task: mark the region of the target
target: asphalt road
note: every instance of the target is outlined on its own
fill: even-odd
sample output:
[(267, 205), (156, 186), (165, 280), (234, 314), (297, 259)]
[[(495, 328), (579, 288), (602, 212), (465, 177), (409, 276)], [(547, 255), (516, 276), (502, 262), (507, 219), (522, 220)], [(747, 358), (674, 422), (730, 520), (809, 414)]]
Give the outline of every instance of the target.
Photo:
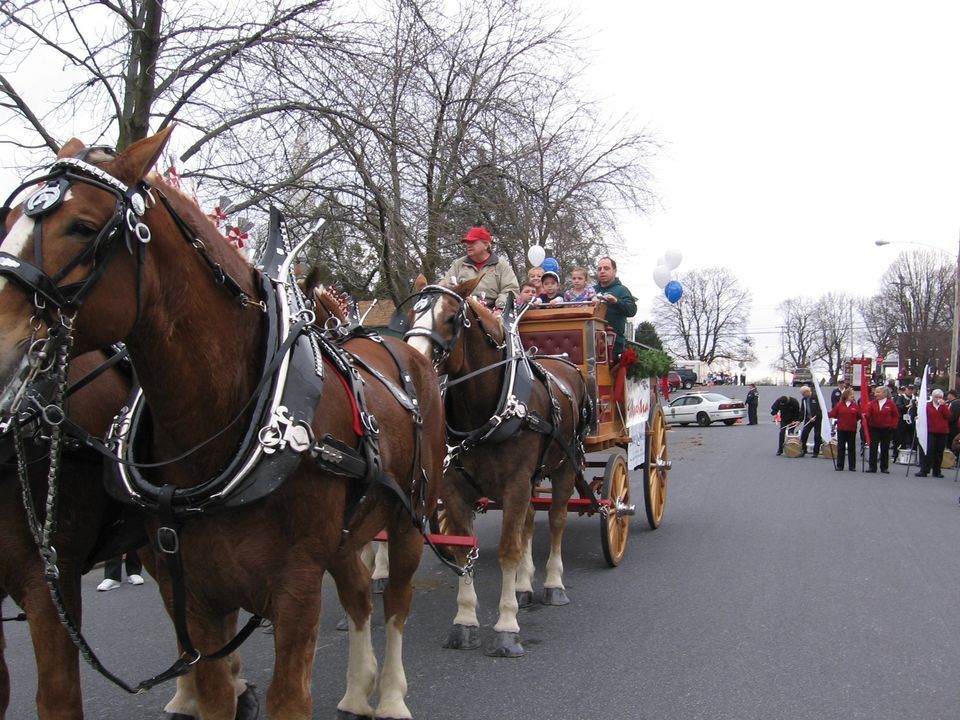
[[(673, 468), (663, 526), (650, 532), (641, 516), (634, 519), (625, 563), (611, 570), (602, 559), (597, 518), (571, 518), (566, 538), (565, 579), (572, 604), (561, 608), (537, 606), (521, 613), (521, 635), (528, 652), (522, 659), (492, 659), (480, 654), (439, 648), (455, 612), (455, 579), (430, 557), (422, 565), (405, 647), (410, 706), (416, 717), (431, 720), (520, 718), (562, 720), (599, 717), (731, 720), (823, 719), (950, 719), (960, 716), (960, 597), (957, 592), (960, 573), (960, 489), (951, 470), (944, 479), (907, 477), (901, 465), (888, 476), (834, 471), (829, 460), (775, 458), (776, 432), (767, 410), (783, 389), (761, 388), (760, 425), (674, 428), (668, 436)], [(105, 663), (130, 679), (139, 679), (170, 664), (174, 645), (172, 629), (160, 608), (154, 583), (97, 594), (98, 575), (85, 577), (85, 631)], [(314, 717), (331, 719), (344, 686), (347, 637), (334, 629), (339, 612), (333, 592), (327, 593), (314, 673)], [(131, 698), (88, 671), (84, 683), (86, 717), (99, 719), (160, 718), (169, 693), (165, 687)], [(33, 718), (34, 672), (27, 629), (20, 623), (5, 624), (13, 686), (11, 718)], [(480, 518), (481, 558), (477, 577), (484, 639), (491, 637), (499, 578), (495, 549), (498, 515)], [(270, 636), (258, 631), (244, 648), (245, 674), (265, 693), (273, 661)], [(535, 556), (542, 582), (547, 538), (545, 516), (539, 519)], [(742, 387), (717, 389), (742, 398)]]

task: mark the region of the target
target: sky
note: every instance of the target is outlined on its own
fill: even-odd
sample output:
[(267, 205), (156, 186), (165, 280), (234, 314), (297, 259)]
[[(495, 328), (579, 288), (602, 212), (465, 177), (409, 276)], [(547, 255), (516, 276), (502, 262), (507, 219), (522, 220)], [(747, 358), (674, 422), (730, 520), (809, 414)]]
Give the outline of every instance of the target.
[[(753, 294), (750, 328), (760, 361), (747, 369), (750, 376), (774, 376), (770, 366), (780, 351), (778, 303), (800, 295), (816, 298), (832, 290), (867, 296), (876, 292), (881, 274), (907, 244), (876, 247), (876, 239), (938, 247), (955, 257), (960, 239), (960, 47), (953, 34), (960, 28), (960, 3), (844, 0), (787, 3), (774, 0), (632, 0), (544, 0), (549, 9), (569, 9), (586, 50), (585, 84), (613, 117), (627, 116), (654, 135), (663, 148), (650, 164), (658, 204), (645, 217), (623, 213), (621, 227), (625, 243), (619, 261), (621, 279), (639, 299), (638, 321), (648, 318), (660, 291), (651, 278), (658, 259), (668, 249), (684, 254), (678, 273), (714, 266), (727, 266)], [(30, 71), (39, 75), (29, 92), (49, 94), (64, 84), (59, 62), (32, 58)]]
[(651, 276), (659, 257), (669, 248), (684, 254), (678, 272), (715, 266), (728, 266), (753, 294), (751, 325), (761, 362), (748, 367), (748, 375), (774, 375), (769, 366), (779, 353), (777, 304), (792, 296), (818, 297), (835, 289), (857, 295), (874, 295), (883, 271), (908, 244), (876, 247), (876, 239), (935, 246), (956, 257), (960, 235), (960, 45), (955, 36), (960, 24), (960, 2), (904, 3), (847, 1), (794, 3), (742, 1), (596, 0), (577, 12), (592, 54), (589, 82), (611, 112), (628, 114), (664, 145), (651, 167), (660, 204), (644, 217), (624, 215), (622, 226), (626, 244), (620, 277), (639, 299), (638, 320), (648, 318), (657, 288)]

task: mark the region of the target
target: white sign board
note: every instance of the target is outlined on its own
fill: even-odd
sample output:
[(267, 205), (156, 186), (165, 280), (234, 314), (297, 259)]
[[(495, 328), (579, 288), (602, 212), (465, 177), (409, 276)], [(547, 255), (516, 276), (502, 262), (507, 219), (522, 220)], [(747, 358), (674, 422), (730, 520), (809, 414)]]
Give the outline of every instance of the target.
[(640, 423), (645, 423), (649, 414), (650, 406), (650, 381), (646, 378), (636, 381), (628, 379), (626, 381), (625, 397), (626, 412), (625, 427), (631, 428)]

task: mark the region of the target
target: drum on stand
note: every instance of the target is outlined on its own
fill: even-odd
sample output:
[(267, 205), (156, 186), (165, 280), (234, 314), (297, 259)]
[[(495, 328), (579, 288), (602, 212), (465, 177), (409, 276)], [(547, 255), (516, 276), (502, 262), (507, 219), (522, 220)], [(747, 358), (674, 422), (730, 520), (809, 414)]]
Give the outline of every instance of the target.
[(836, 439), (832, 439), (828, 442), (824, 442), (821, 447), (821, 452), (824, 457), (830, 459), (836, 459), (837, 455), (837, 449), (838, 445)]
[(787, 457), (794, 458), (800, 457), (802, 453), (802, 445), (798, 434), (788, 431), (784, 443), (784, 453)]

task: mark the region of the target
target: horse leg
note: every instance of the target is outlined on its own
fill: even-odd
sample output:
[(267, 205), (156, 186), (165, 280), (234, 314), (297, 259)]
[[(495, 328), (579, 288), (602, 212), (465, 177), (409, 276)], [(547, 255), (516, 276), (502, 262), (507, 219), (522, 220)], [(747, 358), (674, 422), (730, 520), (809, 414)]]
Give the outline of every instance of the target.
[(423, 551), (423, 538), (413, 527), (409, 517), (403, 516), (390, 522), (389, 563), (389, 580), (385, 587), (383, 597), (386, 637), (384, 663), (380, 678), (380, 697), (376, 712), (376, 718), (404, 719), (413, 717), (404, 701), (407, 691), (407, 684), (402, 658), (403, 632), (411, 605), (413, 592), (412, 580), (419, 566)]
[[(320, 621), (322, 569), (316, 566), (300, 563), (302, 570), (295, 575), (291, 574), (283, 584), (286, 590), (274, 596), (272, 600), (275, 652), (275, 661), (273, 677), (267, 696), (267, 717), (282, 720), (309, 720), (312, 716), (312, 700), (311, 677)], [(361, 567), (358, 554), (354, 554), (357, 565)]]
[(376, 543), (376, 551), (373, 571), (372, 576), (372, 592), (375, 594), (382, 594), (390, 576), (390, 564), (389, 559), (390, 555), (388, 543)]
[[(199, 718), (199, 709), (197, 703), (197, 692), (194, 673), (192, 672), (176, 678), (176, 691), (174, 696), (165, 706), (164, 711), (170, 715), (175, 716), (177, 720), (191, 718)], [(259, 715), (259, 703), (253, 686), (239, 676), (240, 668), (240, 660), (239, 651), (235, 651), (228, 658), (231, 674), (234, 680), (234, 690), (237, 697), (237, 706), (234, 720), (255, 720)]]
[(550, 551), (547, 562), (542, 601), (544, 605), (562, 606), (570, 603), (562, 581), (563, 570), (562, 555), (562, 538), (567, 522), (568, 514), (567, 505), (573, 491), (573, 479), (567, 471), (554, 480), (552, 502), (548, 514), (551, 539)]
[[(225, 658), (220, 660), (204, 661), (194, 665), (192, 673), (196, 696), (197, 715), (205, 720), (234, 720), (236, 711), (236, 693), (229, 659)], [(231, 626), (235, 626), (236, 614), (232, 613), (227, 616), (218, 616), (211, 614), (199, 615), (194, 613), (188, 620), (188, 627), (191, 638), (197, 648), (210, 653), (223, 646), (233, 636), (230, 632)]]
[[(36, 695), (37, 715), (40, 720), (82, 720), (83, 713), (78, 651), (61, 623), (52, 601), (42, 573), (38, 572), (25, 589), (21, 605), (27, 616), (36, 661), (38, 682)], [(60, 584), (63, 600), (73, 622), (79, 628), (81, 621), (80, 598), (80, 573), (68, 563), (62, 562)]]
[[(458, 582), (457, 604), (458, 610), (443, 647), (449, 649), (471, 650), (480, 647), (479, 621), (477, 614), (478, 601), (474, 585), (475, 579), (472, 575), (461, 575)], [(444, 511), (442, 531), (447, 534), (458, 535), (473, 535), (472, 509), (463, 498), (452, 492), (449, 497), (444, 498)], [(452, 552), (456, 563), (463, 568), (467, 560), (467, 551), (463, 548), (455, 547)]]
[(338, 557), (330, 569), (334, 578), (340, 602), (347, 614), (349, 637), (349, 648), (347, 672), (347, 685), (344, 695), (338, 705), (338, 718), (372, 718), (374, 713), (370, 700), (375, 689), (377, 673), (377, 663), (373, 650), (371, 634), (372, 599), (370, 589), (370, 574), (357, 553), (348, 553)]
[(524, 524), (521, 540), (521, 545), (523, 552), (517, 575), (516, 594), (519, 608), (525, 608), (533, 605), (533, 587), (532, 583), (535, 570), (532, 554), (532, 543), (535, 520), (535, 511), (532, 504), (528, 510)]
[(525, 652), (519, 640), (517, 588), (517, 574), (522, 554), (521, 537), (529, 506), (529, 485), (525, 482), (524, 492), (504, 493), (503, 504), (503, 522), (498, 554), (501, 570), (501, 591), (498, 622), (494, 625), (495, 637), (492, 645), (485, 653), (490, 656), (503, 657), (521, 657)]

